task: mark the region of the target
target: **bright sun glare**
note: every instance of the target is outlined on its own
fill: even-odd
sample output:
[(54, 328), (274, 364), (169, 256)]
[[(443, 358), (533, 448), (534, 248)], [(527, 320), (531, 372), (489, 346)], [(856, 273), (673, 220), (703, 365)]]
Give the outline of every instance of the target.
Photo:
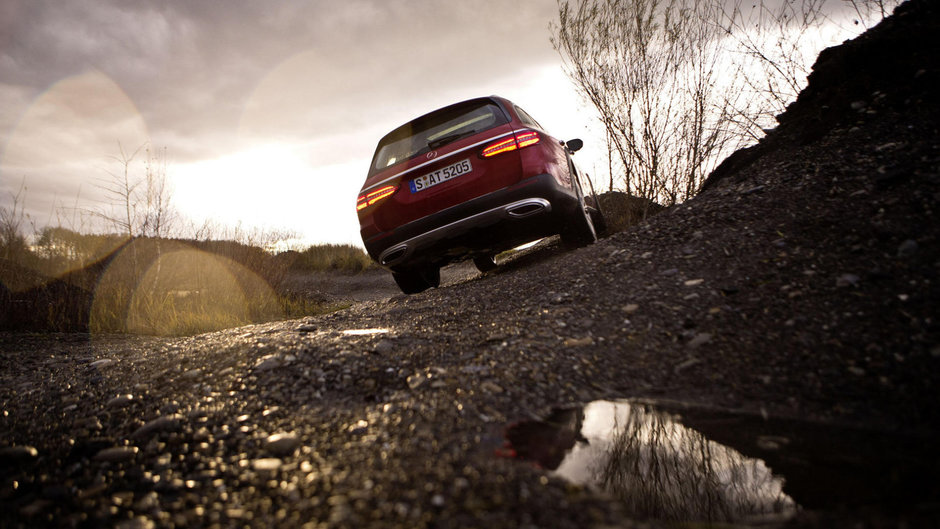
[(314, 236), (319, 242), (357, 243), (354, 202), (359, 178), (352, 178), (359, 164), (343, 164), (325, 167), (312, 166), (304, 157), (306, 146), (294, 146), (283, 144), (267, 144), (210, 160), (178, 165), (174, 177), (175, 198), (183, 214), (200, 222), (207, 219), (226, 225), (262, 226), (266, 229), (289, 229), (300, 241)]

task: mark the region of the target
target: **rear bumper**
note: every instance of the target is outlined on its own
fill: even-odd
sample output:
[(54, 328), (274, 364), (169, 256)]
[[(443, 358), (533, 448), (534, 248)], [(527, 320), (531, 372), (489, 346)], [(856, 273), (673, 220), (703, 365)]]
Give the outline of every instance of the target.
[(551, 175), (543, 174), (414, 221), (389, 232), (383, 233), (363, 242), (370, 256), (382, 265), (392, 270), (432, 264), (439, 266), (477, 254), (494, 254), (532, 240), (560, 233), (565, 218), (579, 206), (573, 191), (560, 186)]

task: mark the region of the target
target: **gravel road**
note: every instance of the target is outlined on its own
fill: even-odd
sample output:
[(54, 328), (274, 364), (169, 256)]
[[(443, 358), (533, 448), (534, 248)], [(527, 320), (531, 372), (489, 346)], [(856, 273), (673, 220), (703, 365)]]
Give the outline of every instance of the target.
[[(760, 155), (709, 184), (705, 193), (634, 228), (574, 251), (549, 243), (485, 275), (470, 273), (422, 295), (381, 297), (323, 317), (251, 326), (182, 339), (73, 335), (0, 334), (0, 524), (4, 527), (559, 527), (643, 527), (609, 497), (571, 484), (535, 465), (504, 456), (504, 428), (517, 421), (544, 417), (556, 408), (616, 397), (662, 399), (761, 415), (895, 431), (937, 433), (940, 372), (938, 204), (940, 185), (935, 61), (930, 73), (904, 82), (904, 92), (868, 87), (861, 113), (853, 106), (809, 142), (805, 128), (783, 126)], [(808, 508), (789, 523), (816, 526), (819, 518)], [(936, 521), (936, 509), (919, 515)], [(849, 516), (834, 525), (855, 526)]]

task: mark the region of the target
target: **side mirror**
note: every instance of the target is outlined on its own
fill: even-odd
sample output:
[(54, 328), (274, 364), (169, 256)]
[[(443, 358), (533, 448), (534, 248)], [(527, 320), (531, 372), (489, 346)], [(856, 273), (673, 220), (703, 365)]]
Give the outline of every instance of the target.
[(577, 139), (573, 139), (566, 141), (565, 145), (568, 150), (573, 153), (579, 150), (583, 147), (583, 140), (575, 138)]

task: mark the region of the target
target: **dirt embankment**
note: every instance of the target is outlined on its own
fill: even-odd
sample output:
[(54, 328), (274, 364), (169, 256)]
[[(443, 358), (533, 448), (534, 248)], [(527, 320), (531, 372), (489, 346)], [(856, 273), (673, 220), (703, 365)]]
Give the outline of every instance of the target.
[[(806, 93), (765, 142), (724, 165), (700, 196), (637, 227), (575, 252), (545, 247), (482, 277), (477, 275), (419, 295), (364, 302), (329, 316), (261, 325), (177, 340), (108, 340), (104, 346), (93, 337), (4, 335), (0, 355), (1, 455), (0, 525), (8, 527), (63, 526), (169, 527), (247, 525), (261, 527), (634, 527), (615, 502), (564, 482), (531, 465), (493, 456), (506, 422), (543, 415), (554, 407), (604, 398), (655, 397), (779, 416), (907, 431), (937, 430), (940, 368), (938, 204), (940, 200), (937, 3), (911, 0), (895, 17), (848, 46), (822, 54)], [(936, 522), (935, 508), (913, 514), (914, 522)], [(808, 509), (791, 523), (813, 526), (817, 520)], [(862, 519), (845, 513), (836, 525), (853, 526)]]

